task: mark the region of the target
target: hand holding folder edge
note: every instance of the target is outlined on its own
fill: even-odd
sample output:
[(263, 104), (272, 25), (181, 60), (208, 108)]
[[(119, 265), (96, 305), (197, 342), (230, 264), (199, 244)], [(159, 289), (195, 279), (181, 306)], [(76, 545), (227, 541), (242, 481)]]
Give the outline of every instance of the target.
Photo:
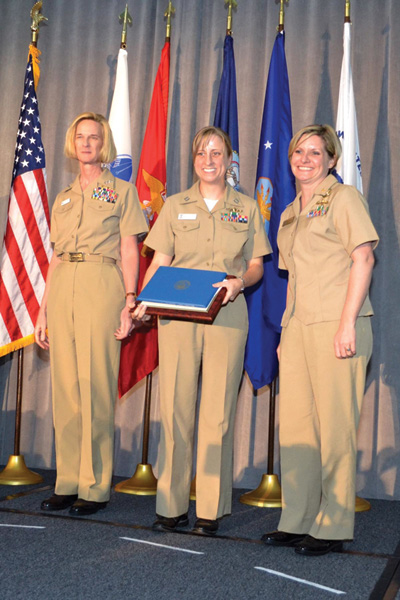
[(142, 301), (146, 306), (146, 315), (156, 315), (166, 318), (193, 321), (207, 323), (212, 323), (222, 304), (226, 293), (226, 287), (213, 287), (214, 283), (219, 283), (225, 279), (236, 278), (221, 272), (165, 266), (160, 266), (138, 297), (138, 303), (130, 312), (134, 312)]

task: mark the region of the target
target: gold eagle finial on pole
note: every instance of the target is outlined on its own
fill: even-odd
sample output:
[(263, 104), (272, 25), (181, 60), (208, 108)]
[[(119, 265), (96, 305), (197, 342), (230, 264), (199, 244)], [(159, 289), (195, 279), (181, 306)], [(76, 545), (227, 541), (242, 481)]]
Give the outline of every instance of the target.
[(39, 27), (41, 22), (49, 20), (45, 16), (40, 13), (42, 6), (42, 0), (37, 1), (31, 9), (30, 15), (32, 19), (31, 27), (32, 37), (32, 45), (36, 47), (39, 33)]
[(125, 9), (119, 16), (119, 22), (122, 22), (123, 28), (122, 26), (121, 41), (120, 48), (122, 49), (126, 49), (127, 29), (127, 24), (132, 25), (132, 18), (128, 10), (128, 5), (127, 3)]

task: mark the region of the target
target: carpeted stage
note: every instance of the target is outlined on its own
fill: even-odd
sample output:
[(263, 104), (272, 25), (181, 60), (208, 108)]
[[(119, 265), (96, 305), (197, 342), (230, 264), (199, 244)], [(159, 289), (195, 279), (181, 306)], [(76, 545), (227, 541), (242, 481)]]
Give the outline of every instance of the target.
[[(42, 500), (51, 495), (55, 477), (54, 471), (41, 471), (45, 483), (33, 486), (0, 486), (0, 547), (1, 565), (0, 598), (4, 600), (110, 600), (116, 598), (175, 600), (249, 600), (258, 599), (289, 600), (322, 600), (338, 597), (354, 600), (379, 600), (400, 599), (400, 501), (371, 500), (372, 510), (356, 515), (355, 541), (345, 546), (345, 551), (316, 558), (297, 556), (291, 548), (270, 548), (259, 542), (260, 534), (276, 528), (280, 510), (250, 507), (240, 503), (239, 498), (243, 490), (235, 490), (232, 516), (221, 520), (218, 535), (213, 539), (197, 536), (189, 532), (164, 534), (151, 531), (155, 510), (155, 497), (135, 496), (113, 492), (108, 508), (88, 518), (70, 517), (67, 510), (56, 513), (42, 513), (39, 508)], [(192, 525), (195, 517), (195, 503), (191, 502), (190, 516)]]

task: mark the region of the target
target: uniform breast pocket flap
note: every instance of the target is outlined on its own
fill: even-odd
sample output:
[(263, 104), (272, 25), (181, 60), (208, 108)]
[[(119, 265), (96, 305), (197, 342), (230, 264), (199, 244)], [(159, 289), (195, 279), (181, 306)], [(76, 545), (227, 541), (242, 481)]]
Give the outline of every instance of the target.
[(185, 220), (181, 221), (178, 221), (174, 223), (173, 228), (174, 232), (183, 232), (181, 233), (189, 232), (197, 230), (200, 226), (200, 222), (198, 221)]
[(60, 214), (64, 214), (71, 210), (74, 205), (75, 204), (71, 201), (67, 202), (66, 201), (62, 201), (59, 205), (55, 205), (53, 209), (56, 213)]
[(91, 199), (87, 201), (90, 208), (98, 212), (110, 212), (114, 211), (115, 207), (115, 203), (108, 202), (94, 199)]
[(249, 224), (247, 223), (226, 222), (222, 222), (221, 224), (223, 229), (225, 233), (229, 233), (238, 234), (242, 233), (246, 235), (247, 238), (247, 236), (249, 228)]

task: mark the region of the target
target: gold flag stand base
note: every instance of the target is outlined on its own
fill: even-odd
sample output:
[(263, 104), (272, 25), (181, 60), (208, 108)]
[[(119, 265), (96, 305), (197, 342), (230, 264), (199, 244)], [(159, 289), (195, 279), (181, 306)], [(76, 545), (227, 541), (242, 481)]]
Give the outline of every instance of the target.
[(371, 506), (369, 502), (365, 499), (356, 496), (355, 510), (356, 514), (358, 512), (362, 512), (367, 511), (371, 509)]
[(277, 475), (264, 474), (259, 485), (256, 489), (246, 493), (240, 497), (240, 502), (248, 505), (260, 507), (279, 508), (281, 507), (281, 488)]
[(10, 455), (6, 466), (0, 473), (0, 485), (29, 485), (43, 482), (43, 478), (37, 473), (30, 470), (26, 465), (22, 455)]
[(115, 491), (122, 493), (140, 495), (156, 495), (157, 489), (157, 480), (154, 475), (150, 464), (138, 464), (134, 475), (129, 479), (118, 483), (115, 487)]

